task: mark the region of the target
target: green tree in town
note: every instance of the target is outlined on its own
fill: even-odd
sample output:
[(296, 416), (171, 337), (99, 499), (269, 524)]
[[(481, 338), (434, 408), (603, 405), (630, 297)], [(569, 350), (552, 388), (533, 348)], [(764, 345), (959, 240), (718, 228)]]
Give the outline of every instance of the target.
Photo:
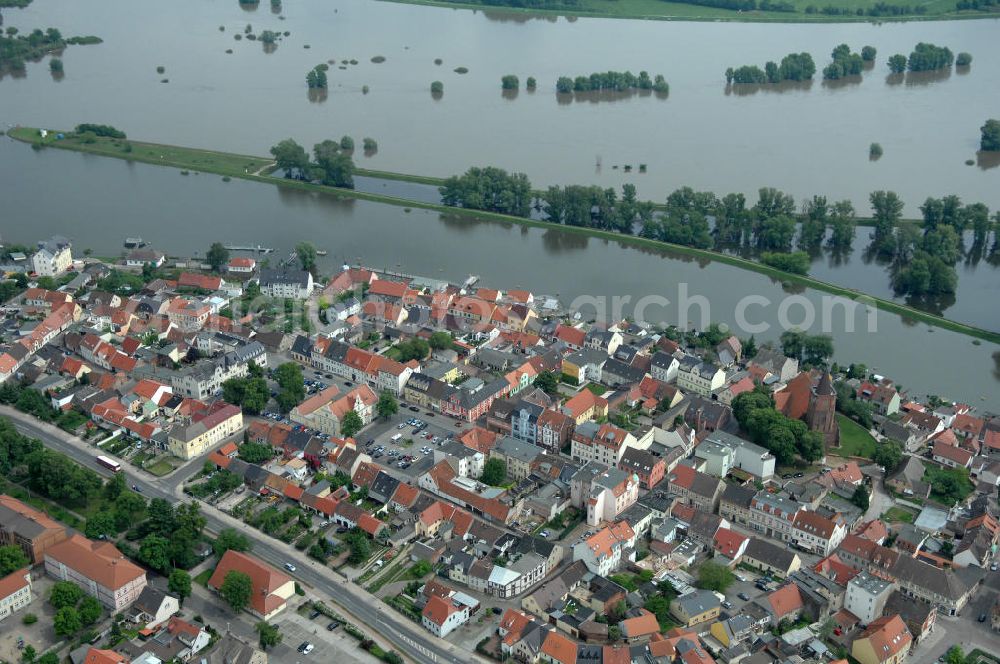
[(305, 394), (304, 380), (300, 366), (293, 362), (288, 362), (279, 366), (274, 373), (274, 377), (280, 388), (279, 394), (276, 398), (279, 406), (283, 412), (287, 412), (303, 401)]
[(454, 343), (452, 336), (448, 332), (438, 331), (431, 334), (428, 340), (430, 347), (435, 350), (447, 350), (452, 348)]
[(858, 507), (864, 512), (868, 510), (870, 503), (869, 495), (867, 489), (862, 485), (856, 486), (856, 488), (851, 497), (851, 502)]
[(247, 552), (251, 550), (252, 546), (251, 540), (245, 535), (232, 528), (225, 528), (219, 532), (218, 536), (213, 544), (213, 549), (216, 556), (221, 558), (224, 553), (229, 550), (233, 550), (239, 552)]
[(506, 474), (506, 463), (501, 459), (497, 457), (492, 457), (485, 462), (483, 471), (480, 480), (485, 484), (492, 486), (499, 486), (505, 480)]
[(15, 571), (28, 567), (30, 563), (28, 558), (19, 546), (15, 545), (0, 546), (0, 577), (4, 577)]
[(111, 537), (115, 535), (119, 532), (117, 521), (114, 513), (106, 510), (102, 510), (86, 520), (84, 533), (88, 538), (95, 539), (99, 539)]
[(371, 555), (371, 543), (367, 535), (359, 529), (356, 528), (344, 536), (344, 541), (348, 546), (350, 553), (348, 559), (348, 563), (352, 565), (357, 565), (367, 560)]
[(726, 566), (711, 561), (707, 561), (701, 565), (698, 571), (698, 579), (697, 584), (699, 588), (720, 592), (724, 592), (735, 580), (732, 571)]
[(343, 437), (348, 438), (354, 437), (364, 426), (361, 416), (353, 409), (346, 412), (340, 427), (340, 432)]
[(83, 596), (83, 590), (75, 584), (69, 581), (58, 581), (53, 586), (50, 592), (49, 602), (54, 608), (59, 609), (70, 607), (75, 607)]
[(123, 473), (115, 473), (105, 484), (103, 490), (104, 497), (109, 501), (115, 501), (121, 493), (127, 491), (127, 484)]
[(903, 451), (901, 446), (895, 442), (890, 440), (886, 440), (876, 446), (873, 456), (873, 461), (884, 469), (885, 473), (890, 473), (898, 467), (903, 457)]
[(173, 569), (168, 578), (168, 589), (173, 593), (178, 596), (181, 606), (186, 598), (191, 595), (192, 589), (192, 580), (190, 574), (184, 570), (180, 569)]
[(543, 371), (537, 375), (533, 382), (533, 386), (543, 390), (546, 394), (553, 395), (558, 392), (558, 378), (553, 372), (547, 371)]
[(241, 444), (238, 450), (238, 457), (244, 461), (253, 464), (259, 465), (271, 459), (275, 456), (275, 450), (269, 444), (251, 441)]
[(36, 664), (59, 664), (59, 657), (56, 653), (52, 651), (48, 651), (42, 655), (36, 660)]
[(225, 576), (223, 582), (219, 588), (219, 593), (229, 606), (234, 613), (238, 613), (247, 607), (250, 601), (253, 590), (252, 580), (248, 574), (234, 570), (230, 570)]
[(384, 420), (388, 419), (397, 413), (399, 409), (398, 402), (392, 392), (388, 390), (382, 390), (379, 395), (379, 398), (375, 408), (377, 416)]
[(53, 619), (53, 627), (57, 636), (68, 637), (73, 635), (81, 629), (82, 623), (79, 615), (76, 609), (72, 606), (64, 606), (57, 611)]
[(77, 609), (78, 615), (83, 626), (90, 626), (95, 624), (100, 618), (102, 611), (101, 605), (95, 597), (88, 595), (81, 600)]
[(315, 275), (317, 266), (317, 254), (315, 246), (306, 240), (296, 245), (295, 250), (302, 269)]
[(259, 644), (262, 650), (266, 651), (269, 647), (277, 645), (282, 641), (282, 634), (277, 627), (264, 621), (259, 621), (255, 626), (259, 639)]
[(142, 540), (139, 551), (139, 558), (144, 564), (153, 569), (165, 574), (170, 567), (170, 561), (171, 541), (165, 537), (155, 534), (151, 534)]
[(228, 263), (229, 257), (229, 251), (225, 248), (221, 242), (213, 242), (206, 255), (206, 260), (213, 272), (220, 272), (224, 266)]
[(965, 655), (960, 645), (953, 645), (947, 652), (944, 659), (945, 659), (946, 664), (965, 664), (966, 660)]
[(36, 649), (29, 643), (22, 651), (21, 656), (21, 662), (24, 664), (34, 664), (37, 653)]

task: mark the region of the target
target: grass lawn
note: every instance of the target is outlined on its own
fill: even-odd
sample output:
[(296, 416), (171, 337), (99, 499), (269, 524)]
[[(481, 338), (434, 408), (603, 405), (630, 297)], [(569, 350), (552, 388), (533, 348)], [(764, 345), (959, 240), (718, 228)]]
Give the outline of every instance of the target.
[(172, 463), (165, 459), (161, 459), (144, 469), (158, 477), (162, 477), (172, 472), (175, 468)]
[(860, 425), (838, 412), (837, 419), (840, 429), (840, 448), (830, 448), (829, 453), (840, 456), (858, 456), (870, 459), (875, 452), (876, 442), (869, 432)]
[(598, 396), (603, 395), (607, 390), (607, 388), (599, 384), (595, 383), (588, 383), (586, 389)]
[(207, 584), (214, 570), (208, 569), (200, 573), (194, 577), (194, 581), (203, 586), (203, 587), (207, 587)]
[(917, 515), (911, 510), (897, 506), (893, 506), (883, 513), (880, 518), (887, 523), (913, 523)]
[[(589, 15), (616, 18), (635, 18), (652, 19), (799, 22), (811, 21), (820, 22), (866, 20), (862, 17), (853, 16), (828, 16), (820, 13), (806, 14), (804, 9), (809, 5), (823, 6), (830, 4), (854, 10), (860, 8), (865, 10), (876, 4), (876, 0), (839, 0), (835, 3), (816, 2), (812, 0), (789, 0), (796, 10), (792, 12), (758, 11), (742, 12), (660, 0), (580, 0), (575, 8), (544, 11), (534, 10), (521, 10), (504, 7), (485, 7), (481, 4), (451, 2), (436, 0), (395, 0), (412, 4), (428, 4), (452, 7), (461, 6), (494, 12), (567, 15)], [(926, 14), (908, 18), (927, 18), (949, 16), (987, 17), (992, 14), (985, 12), (955, 12), (955, 2), (949, 0), (927, 0), (917, 3), (926, 7)]]

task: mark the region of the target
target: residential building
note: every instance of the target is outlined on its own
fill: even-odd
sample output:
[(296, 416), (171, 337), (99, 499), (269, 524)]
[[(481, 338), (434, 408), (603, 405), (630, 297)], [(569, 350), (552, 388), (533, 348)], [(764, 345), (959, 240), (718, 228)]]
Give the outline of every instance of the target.
[(563, 404), (562, 412), (573, 419), (577, 426), (585, 422), (607, 416), (609, 404), (606, 399), (597, 395), (589, 389), (582, 389)]
[(747, 525), (752, 529), (762, 533), (768, 537), (787, 542), (791, 540), (795, 517), (803, 508), (798, 502), (783, 494), (772, 494), (765, 490), (761, 490), (755, 496), (750, 505), (750, 521)]
[(779, 546), (757, 537), (752, 537), (744, 552), (742, 562), (762, 571), (782, 578), (786, 578), (801, 567), (801, 560), (795, 552), (784, 546)]
[(154, 628), (164, 623), (172, 616), (180, 610), (179, 599), (147, 584), (125, 615), (133, 622), (148, 628)]
[(658, 351), (651, 357), (650, 371), (650, 375), (658, 381), (665, 383), (671, 383), (675, 381), (678, 374), (680, 364), (676, 357), (663, 351)]
[(635, 533), (627, 523), (619, 522), (606, 526), (573, 546), (573, 561), (583, 561), (589, 571), (600, 576), (607, 576), (615, 571), (624, 559), (629, 559), (635, 544)]
[(32, 564), (40, 564), (44, 562), (44, 553), (50, 547), (66, 540), (69, 536), (67, 529), (44, 513), (29, 506), (8, 495), (0, 494), (0, 546), (16, 545), (20, 547)]
[(842, 542), (848, 531), (846, 524), (842, 518), (831, 519), (812, 511), (799, 510), (794, 517), (790, 539), (792, 544), (806, 551), (824, 556), (829, 555)]
[(285, 270), (265, 269), (260, 272), (259, 283), (262, 294), (273, 298), (296, 299), (304, 300), (309, 298), (313, 290), (314, 284), (311, 272), (300, 270)]
[(616, 466), (627, 448), (639, 446), (635, 436), (621, 428), (609, 423), (598, 424), (593, 422), (588, 422), (577, 426), (572, 438), (571, 455), (574, 460), (585, 462), (591, 461), (610, 466)]
[(679, 362), (677, 377), (677, 387), (685, 392), (708, 397), (725, 384), (725, 372), (716, 365), (706, 362), (694, 356), (685, 356)]
[(656, 486), (664, 477), (666, 470), (666, 460), (661, 456), (655, 455), (647, 450), (632, 448), (626, 448), (618, 464), (618, 468), (624, 471), (635, 475), (639, 480), (641, 489), (649, 490)]
[(638, 500), (639, 482), (636, 476), (615, 468), (610, 468), (592, 480), (590, 493), (587, 503), (587, 523), (592, 526), (596, 526), (605, 521), (613, 521), (623, 512)]
[(774, 475), (775, 463), (775, 457), (767, 450), (751, 442), (723, 431), (716, 430), (709, 433), (705, 440), (698, 448), (699, 452), (704, 444), (710, 442), (722, 447), (732, 449), (732, 459), (729, 470), (733, 468), (741, 470), (763, 480), (769, 479)]
[(72, 265), (72, 244), (67, 238), (60, 236), (53, 236), (52, 238), (38, 242), (36, 252), (31, 256), (32, 271), (39, 276), (58, 276), (67, 271)]
[(520, 481), (526, 478), (531, 472), (531, 468), (534, 461), (546, 452), (544, 448), (510, 437), (505, 436), (497, 441), (489, 453), (491, 458), (499, 458), (505, 462), (507, 475), (516, 481)]
[(706, 512), (713, 513), (717, 510), (723, 489), (723, 483), (720, 479), (696, 470), (690, 466), (682, 465), (677, 465), (673, 470), (667, 473), (669, 491), (686, 502)]
[(286, 608), (287, 603), (295, 593), (294, 582), (290, 577), (255, 558), (245, 553), (229, 550), (223, 555), (208, 582), (210, 588), (218, 590), (230, 572), (240, 572), (250, 577), (253, 590), (247, 611), (264, 620), (268, 620)]
[(113, 612), (123, 611), (137, 599), (147, 582), (145, 570), (130, 562), (112, 543), (92, 541), (78, 534), (74, 534), (66, 540), (47, 549), (44, 554), (46, 574), (58, 580), (73, 582)]
[(897, 615), (889, 617), (882, 617), (873, 622), (854, 640), (851, 653), (853, 658), (862, 664), (901, 664), (907, 657), (912, 641), (912, 636), (901, 618)]
[(974, 455), (966, 449), (953, 445), (943, 441), (937, 441), (933, 444), (932, 451), (932, 457), (935, 462), (950, 468), (970, 468)]
[(859, 618), (864, 625), (870, 624), (883, 615), (883, 611), (890, 596), (894, 591), (894, 583), (872, 575), (867, 572), (861, 572), (848, 582), (844, 603), (844, 608)]
[(361, 385), (340, 396), (338, 386), (332, 386), (321, 391), (294, 408), (289, 415), (289, 419), (304, 426), (332, 436), (340, 436), (343, 420), (348, 412), (353, 411), (359, 416), (363, 426), (369, 425), (375, 418), (375, 408), (378, 402), (378, 396), (369, 385)]
[(187, 425), (173, 427), (168, 436), (168, 450), (175, 456), (187, 460), (203, 455), (218, 444), (242, 431), (243, 427), (242, 411), (239, 407), (217, 400), (205, 413), (193, 417)]
[(197, 300), (181, 297), (177, 297), (170, 300), (166, 313), (169, 321), (184, 332), (197, 332), (204, 327), (212, 313), (210, 306)]
[(670, 606), (670, 613), (685, 627), (691, 627), (717, 618), (721, 610), (721, 603), (714, 593), (708, 590), (697, 589), (675, 598)]
[(444, 598), (437, 595), (431, 595), (421, 613), (423, 626), (436, 636), (443, 638), (447, 637), (450, 633), (468, 621), (470, 616), (469, 607), (451, 598)]
[(28, 567), (15, 571), (0, 579), (0, 621), (30, 604), (32, 600), (31, 574)]

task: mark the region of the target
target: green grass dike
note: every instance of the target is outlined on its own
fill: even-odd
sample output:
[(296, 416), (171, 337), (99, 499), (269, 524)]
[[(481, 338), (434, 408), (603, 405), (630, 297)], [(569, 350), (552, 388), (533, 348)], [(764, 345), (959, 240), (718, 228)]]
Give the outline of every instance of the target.
[[(408, 4), (480, 10), (500, 16), (505, 14), (526, 19), (532, 16), (572, 16), (652, 20), (811, 23), (825, 23), (971, 19), (1000, 17), (1000, 8), (996, 5), (979, 10), (957, 10), (956, 0), (786, 0), (794, 11), (759, 10), (743, 11), (688, 3), (659, 0), (581, 0), (571, 5), (551, 3), (552, 6), (520, 7), (485, 2), (441, 0), (383, 0)], [(906, 5), (912, 10), (919, 6), (924, 8), (920, 14), (914, 11), (896, 16), (883, 15), (875, 16), (868, 14), (876, 5)], [(829, 14), (822, 11), (828, 5), (851, 13)], [(864, 14), (857, 15), (859, 8)]]
[[(710, 250), (700, 249), (603, 230), (565, 225), (490, 212), (453, 207), (392, 196), (339, 188), (272, 176), (273, 160), (267, 158), (121, 139), (98, 137), (81, 138), (67, 131), (62, 139), (57, 138), (58, 130), (49, 130), (45, 138), (41, 138), (39, 128), (17, 127), (7, 131), (7, 136), (41, 149), (56, 148), (175, 168), (184, 173), (195, 171), (266, 183), (283, 187), (311, 191), (410, 208), (424, 209), (471, 219), (489, 220), (547, 229), (557, 228), (563, 232), (579, 234), (621, 243), (710, 260), (765, 275), (784, 285), (802, 286), (875, 306), (880, 310), (898, 315), (909, 321), (919, 322), (1000, 345), (1000, 333), (951, 320), (898, 303), (832, 284), (812, 277), (787, 273), (755, 261)], [(355, 168), (355, 175), (381, 178), (435, 185), (444, 182), (440, 178)]]

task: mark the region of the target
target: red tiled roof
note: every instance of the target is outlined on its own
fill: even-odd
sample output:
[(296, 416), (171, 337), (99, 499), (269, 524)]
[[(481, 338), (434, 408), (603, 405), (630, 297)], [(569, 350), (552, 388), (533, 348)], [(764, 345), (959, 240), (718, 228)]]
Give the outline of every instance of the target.
[(575, 642), (557, 631), (553, 630), (548, 633), (542, 645), (541, 652), (556, 662), (563, 664), (576, 664), (577, 658), (577, 647)]
[(794, 583), (790, 583), (785, 586), (773, 592), (767, 596), (767, 600), (775, 616), (779, 621), (794, 612), (802, 609), (803, 605), (798, 586)]
[(237, 551), (229, 550), (223, 556), (208, 582), (209, 587), (217, 590), (222, 584), (227, 574), (231, 571), (237, 571), (246, 574), (251, 578), (253, 589), (250, 603), (254, 610), (261, 615), (267, 615), (285, 603), (286, 599), (274, 594), (276, 590), (290, 582), (291, 578), (266, 564), (251, 556)]

